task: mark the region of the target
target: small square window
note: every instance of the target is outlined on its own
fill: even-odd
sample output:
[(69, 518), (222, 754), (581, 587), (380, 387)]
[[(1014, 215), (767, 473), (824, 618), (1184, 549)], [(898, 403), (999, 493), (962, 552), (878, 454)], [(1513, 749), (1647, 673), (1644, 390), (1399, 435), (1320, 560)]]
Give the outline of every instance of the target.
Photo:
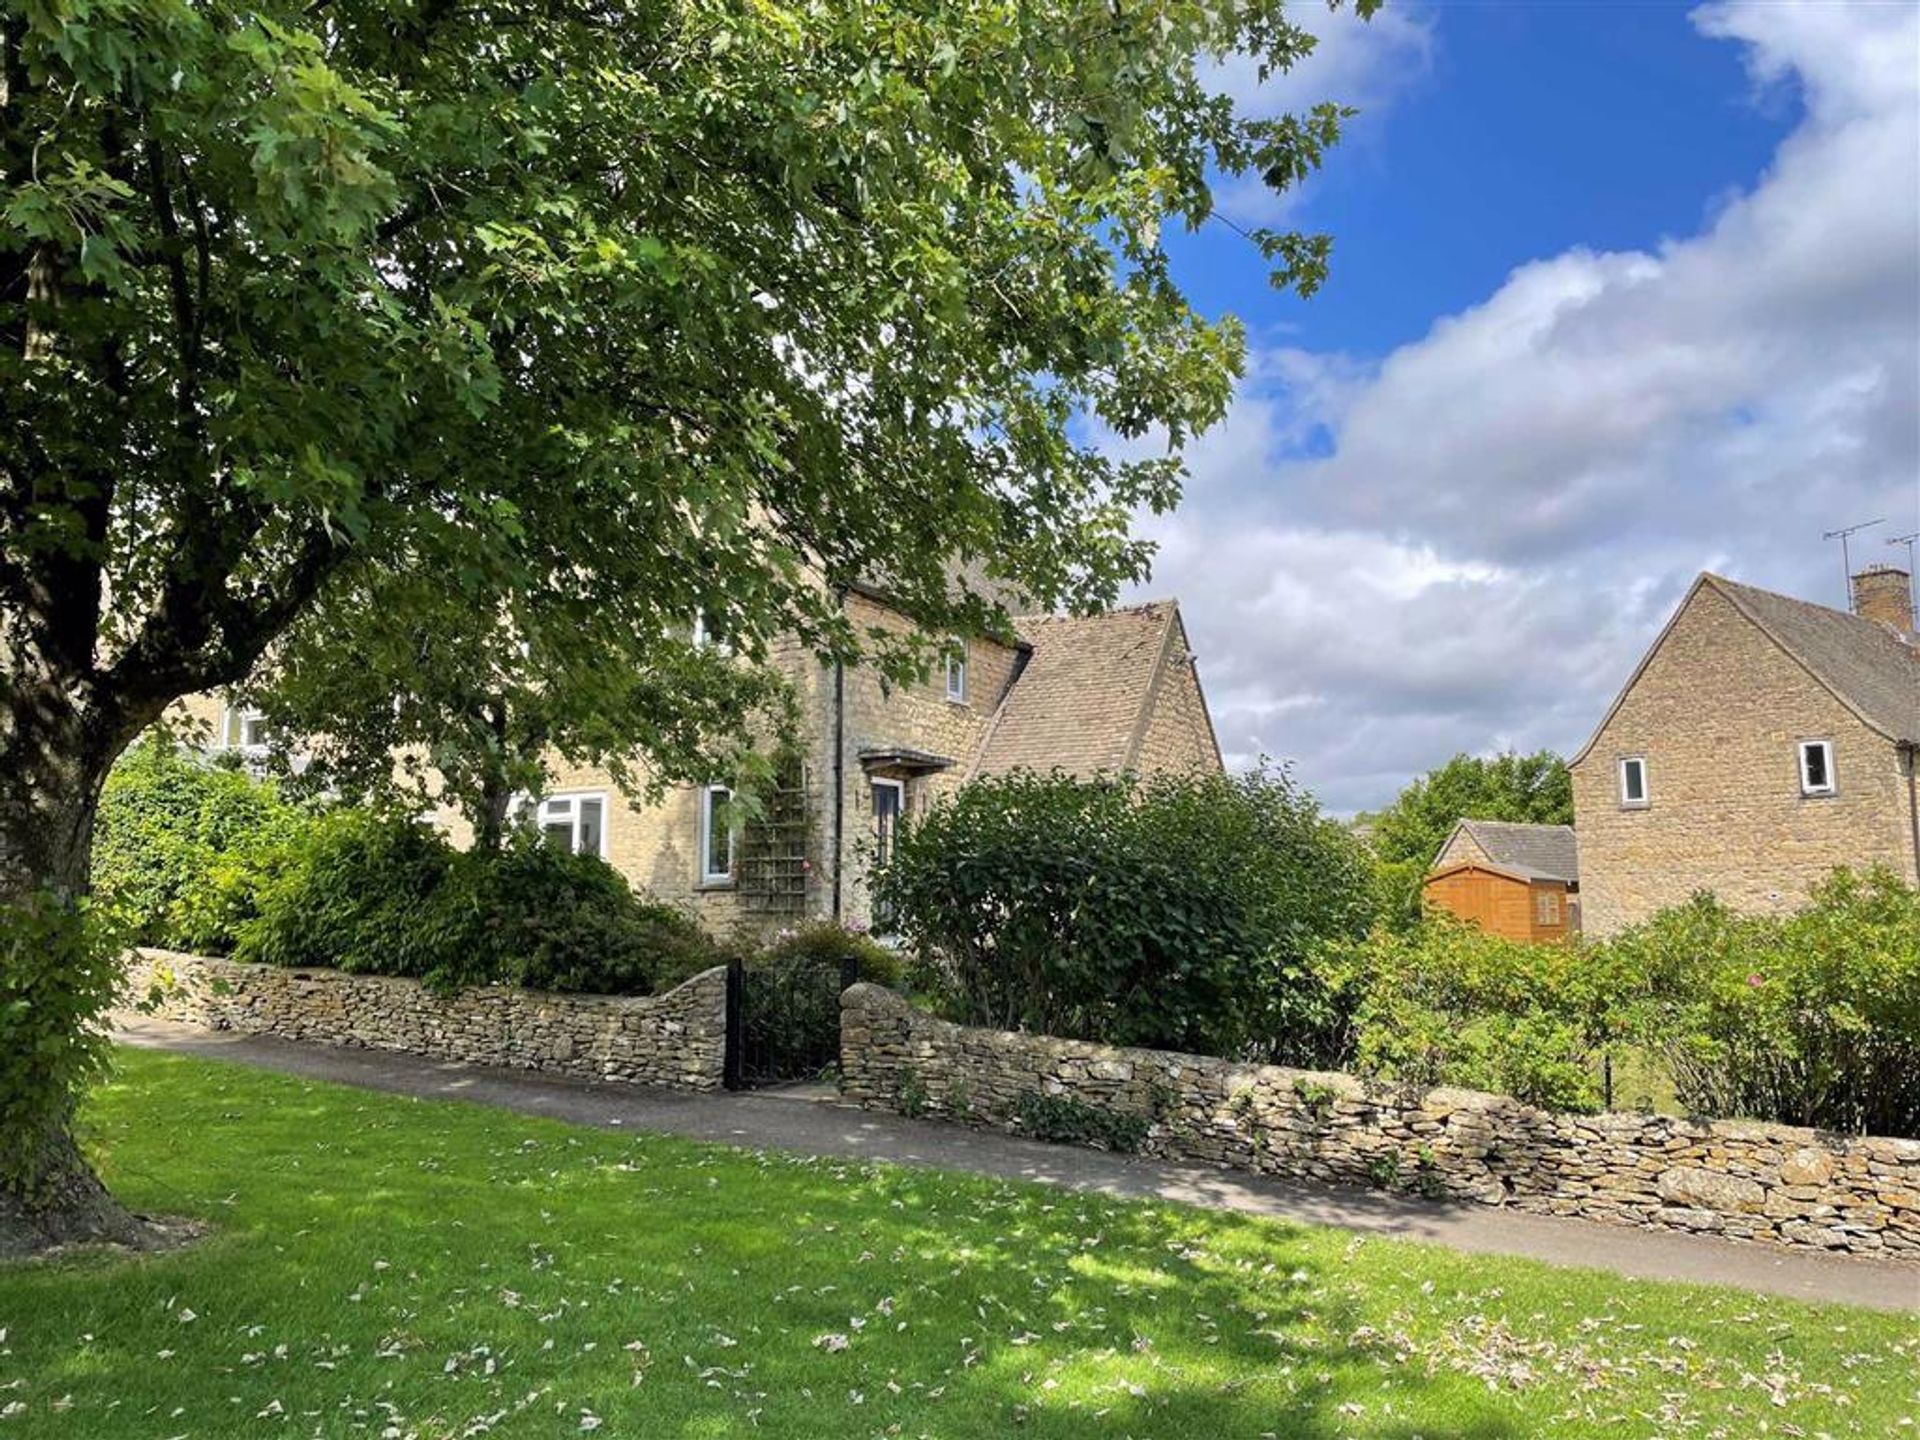
[(1559, 895), (1555, 892), (1543, 890), (1536, 893), (1536, 923), (1545, 926), (1558, 926), (1561, 922), (1561, 908)]
[(956, 638), (950, 642), (944, 658), (945, 692), (947, 700), (957, 703), (966, 703), (968, 697), (967, 648), (964, 640)]
[(1836, 791), (1832, 746), (1830, 742), (1822, 740), (1801, 741), (1798, 746), (1800, 785), (1801, 794), (1805, 796), (1830, 796)]
[(1642, 808), (1649, 804), (1647, 763), (1644, 757), (1623, 757), (1619, 763), (1620, 802), (1623, 807)]
[(703, 790), (700, 819), (700, 884), (707, 886), (732, 884), (734, 877), (736, 837), (732, 824), (730, 788), (723, 785), (709, 785)]

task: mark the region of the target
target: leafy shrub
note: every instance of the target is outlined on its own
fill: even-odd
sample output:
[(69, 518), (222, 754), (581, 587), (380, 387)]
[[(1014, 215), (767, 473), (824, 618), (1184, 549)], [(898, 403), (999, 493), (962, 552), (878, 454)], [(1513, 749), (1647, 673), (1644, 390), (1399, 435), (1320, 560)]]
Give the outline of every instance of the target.
[(100, 1020), (112, 1000), (121, 974), (119, 959), (125, 940), (110, 912), (87, 901), (68, 902), (43, 892), (0, 906), (0, 1186), (33, 1200), (58, 1176), (62, 1140), (78, 1093), (107, 1067), (110, 1046)]
[(571, 853), (524, 834), (499, 854), (461, 853), (435, 907), (446, 915), (446, 933), (459, 933), (463, 925), (478, 924), (485, 975), (494, 981), (559, 992), (635, 995), (667, 989), (692, 975), (726, 962), (726, 952), (688, 914), (635, 895), (622, 876), (598, 857)]
[(190, 933), (199, 941), (210, 939), (205, 910), (222, 908), (231, 898), (217, 892), (235, 877), (216, 871), (225, 856), (254, 854), (288, 841), (308, 820), (305, 811), (283, 799), (273, 784), (255, 781), (241, 771), (216, 765), (156, 734), (131, 748), (114, 767), (104, 787), (94, 837), (92, 876), (95, 895), (119, 914), (136, 943), (181, 944), (177, 930), (184, 916), (193, 915)]
[(449, 983), (486, 977), (475, 949), (481, 939), (473, 920), (450, 907), (435, 905), (453, 870), (454, 850), (425, 826), (356, 809), (340, 809), (319, 817), (280, 853), (247, 857), (241, 885), (254, 884), (253, 914), (237, 925), (231, 953), (238, 960), (289, 967), (329, 967), (349, 972), (398, 975)]
[(1566, 944), (1529, 944), (1496, 937), (1445, 916), (1436, 916), (1409, 931), (1378, 929), (1365, 943), (1331, 951), (1323, 967), (1331, 983), (1354, 998), (1355, 1068), (1362, 1073), (1417, 1086), (1452, 1085), (1504, 1093), (1549, 1109), (1597, 1111), (1601, 1099), (1593, 1061), (1625, 996), (1609, 966), (1590, 948)]
[(1030, 1091), (1020, 1094), (1013, 1113), (1023, 1133), (1044, 1141), (1095, 1146), (1121, 1153), (1137, 1153), (1146, 1137), (1151, 1123), (1146, 1117), (1091, 1104), (1068, 1095), (1056, 1095)]
[(758, 1079), (812, 1078), (838, 1055), (842, 982), (851, 961), (856, 979), (894, 985), (900, 978), (900, 960), (896, 953), (864, 933), (844, 928), (833, 921), (814, 921), (778, 933), (764, 950), (745, 958), (743, 1006), (744, 1041)]
[(1359, 845), (1281, 772), (1243, 776), (1081, 779), (1027, 774), (972, 782), (901, 833), (877, 894), (917, 949), (925, 972), (918, 977), (955, 1020), (1114, 1043), (1317, 1065), (1337, 1051), (1344, 1024), (1335, 997), (1309, 962), (1324, 939), (1360, 934), (1369, 913), (1369, 873)]
[(902, 981), (903, 967), (900, 953), (863, 931), (848, 928), (832, 920), (809, 921), (776, 934), (763, 951), (764, 962), (789, 961), (812, 964), (838, 972), (847, 961), (853, 962), (860, 980), (897, 988)]
[(1649, 977), (1650, 995), (1637, 1024), (1647, 1043), (1664, 1055), (1681, 1102), (1695, 1113), (1763, 1119), (1853, 1133), (1920, 1137), (1920, 906), (1920, 894), (1883, 867), (1860, 874), (1840, 869), (1815, 891), (1810, 905), (1787, 917), (1740, 917), (1706, 894), (1620, 934), (1610, 944), (1622, 969)]
[(497, 853), (459, 852), (424, 825), (356, 810), (340, 810), (315, 821), (292, 847), (256, 857), (235, 888), (253, 884), (253, 915), (238, 921), (232, 954), (243, 961), (414, 977), (441, 988), (495, 982), (563, 992), (644, 995), (725, 961), (727, 952), (689, 916), (635, 895), (621, 876), (598, 857), (568, 853), (527, 834)]
[(109, 778), (96, 842), (94, 878), (104, 903), (125, 920), (133, 942), (166, 945), (258, 963), (408, 976), (445, 986), (498, 981), (551, 990), (644, 994), (725, 961), (728, 954), (687, 915), (634, 895), (619, 874), (595, 857), (570, 855), (524, 835), (497, 855), (456, 852), (441, 836), (415, 823), (347, 806), (316, 813), (284, 801), (273, 784), (215, 765), (156, 738), (133, 749)]

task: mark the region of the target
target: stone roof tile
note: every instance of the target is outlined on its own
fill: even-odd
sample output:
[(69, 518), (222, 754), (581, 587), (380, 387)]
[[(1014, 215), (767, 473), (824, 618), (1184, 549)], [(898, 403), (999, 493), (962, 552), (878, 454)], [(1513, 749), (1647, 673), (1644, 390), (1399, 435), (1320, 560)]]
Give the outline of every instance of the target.
[(1871, 727), (1897, 741), (1920, 744), (1920, 650), (1904, 641), (1883, 625), (1860, 616), (1710, 575), (1703, 577)]
[(1057, 768), (1079, 777), (1125, 769), (1133, 762), (1133, 749), (1178, 612), (1174, 601), (1155, 601), (1090, 616), (1033, 616), (1016, 619), (1016, 629), (1032, 650), (988, 730), (973, 773), (993, 776), (1022, 768), (1044, 773)]
[(1462, 818), (1457, 828), (1468, 833), (1493, 864), (1536, 878), (1576, 883), (1578, 879), (1577, 851), (1573, 826), (1508, 822)]

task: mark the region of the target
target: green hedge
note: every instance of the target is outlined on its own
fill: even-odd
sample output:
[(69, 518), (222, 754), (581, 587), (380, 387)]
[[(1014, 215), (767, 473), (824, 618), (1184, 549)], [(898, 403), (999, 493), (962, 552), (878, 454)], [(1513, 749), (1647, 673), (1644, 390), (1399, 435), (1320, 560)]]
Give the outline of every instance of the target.
[(1363, 934), (1372, 908), (1368, 864), (1358, 844), (1282, 772), (1142, 780), (1024, 774), (972, 782), (903, 831), (878, 885), (879, 900), (922, 957), (919, 979), (956, 1021), (1119, 1044), (1317, 1065), (1336, 1058), (1345, 1019), (1311, 961), (1321, 942)]
[(1600, 1059), (1615, 1050), (1653, 1055), (1667, 1071), (1681, 1106), (1700, 1115), (1759, 1119), (1853, 1133), (1920, 1137), (1920, 894), (1884, 868), (1858, 874), (1841, 869), (1817, 889), (1806, 907), (1786, 917), (1742, 917), (1704, 893), (1604, 942), (1537, 945), (1503, 940), (1439, 916), (1404, 934), (1384, 933), (1324, 953), (1319, 967), (1331, 987), (1348, 998), (1353, 1016), (1352, 1068), (1381, 1078), (1421, 1085), (1451, 1084), (1506, 1093), (1545, 1107), (1581, 1112), (1600, 1108)]
[(95, 895), (142, 944), (178, 944), (182, 926), (205, 927), (210, 919), (192, 912), (219, 903), (220, 866), (232, 856), (272, 849), (294, 838), (312, 817), (282, 797), (273, 783), (256, 781), (240, 770), (212, 763), (156, 734), (131, 748), (114, 767), (104, 787), (94, 837), (92, 877)]
[(309, 813), (284, 801), (271, 784), (211, 764), (162, 742), (149, 742), (117, 766), (105, 793), (95, 859), (95, 887), (140, 941), (257, 963), (414, 977), (441, 988), (492, 982), (575, 993), (648, 994), (727, 960), (732, 952), (679, 910), (635, 895), (621, 876), (599, 858), (565, 853), (527, 833), (496, 855), (460, 852), (427, 826), (349, 806)]
[(1321, 959), (1322, 973), (1353, 1006), (1351, 1068), (1362, 1074), (1417, 1086), (1450, 1085), (1508, 1094), (1546, 1108), (1584, 1112), (1600, 1109), (1601, 1095), (1595, 1060), (1610, 1031), (1618, 991), (1592, 948), (1524, 943), (1499, 938), (1446, 916), (1435, 916), (1405, 932), (1383, 927), (1364, 943), (1331, 950)]
[(1849, 1133), (1920, 1137), (1920, 893), (1883, 867), (1858, 874), (1840, 869), (1815, 891), (1810, 905), (1787, 917), (1740, 917), (1706, 894), (1619, 935), (1607, 947), (1626, 971), (1655, 979), (1639, 1028), (1665, 1060), (1681, 1103), (1698, 1113), (1759, 1118)]

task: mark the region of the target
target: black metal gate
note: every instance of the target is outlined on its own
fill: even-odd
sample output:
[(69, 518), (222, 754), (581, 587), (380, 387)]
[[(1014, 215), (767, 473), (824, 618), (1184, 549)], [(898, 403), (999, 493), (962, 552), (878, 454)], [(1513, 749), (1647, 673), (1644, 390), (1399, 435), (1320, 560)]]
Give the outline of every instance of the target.
[(727, 968), (725, 1085), (730, 1091), (818, 1079), (839, 1061), (841, 994), (858, 979), (858, 962), (851, 958), (836, 962), (801, 960), (747, 966), (736, 958)]

